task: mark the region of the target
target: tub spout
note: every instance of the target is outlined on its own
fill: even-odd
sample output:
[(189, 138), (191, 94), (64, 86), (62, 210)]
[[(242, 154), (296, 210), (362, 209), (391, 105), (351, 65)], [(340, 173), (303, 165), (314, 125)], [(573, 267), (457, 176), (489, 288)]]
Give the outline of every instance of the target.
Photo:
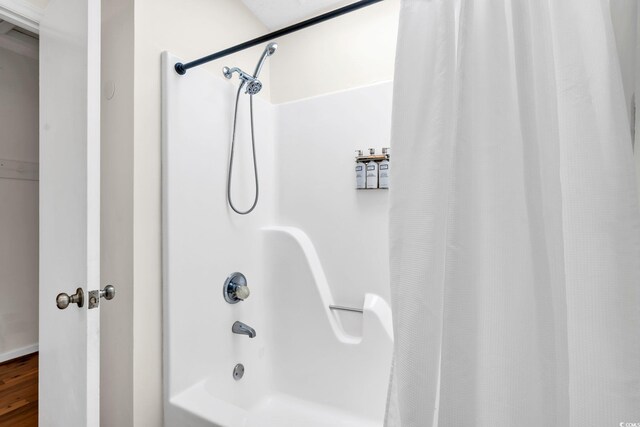
[(239, 321), (235, 321), (232, 327), (232, 332), (236, 334), (246, 335), (250, 338), (255, 338), (256, 334), (255, 330), (251, 327)]

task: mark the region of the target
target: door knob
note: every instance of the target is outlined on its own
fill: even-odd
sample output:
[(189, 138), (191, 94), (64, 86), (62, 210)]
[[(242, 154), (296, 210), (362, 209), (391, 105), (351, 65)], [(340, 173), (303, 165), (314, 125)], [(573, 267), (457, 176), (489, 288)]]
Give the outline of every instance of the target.
[(112, 300), (115, 296), (116, 292), (115, 287), (111, 285), (106, 285), (103, 290), (91, 291), (89, 293), (89, 309), (97, 308), (99, 306), (100, 298), (104, 298), (107, 300)]
[(77, 288), (76, 293), (70, 296), (65, 293), (61, 293), (57, 295), (56, 300), (56, 304), (59, 309), (65, 309), (71, 304), (77, 304), (80, 308), (84, 306), (84, 293), (82, 288)]
[(100, 291), (100, 296), (101, 298), (105, 298), (107, 300), (112, 300), (115, 296), (116, 292), (115, 287), (111, 285), (107, 285), (104, 289)]

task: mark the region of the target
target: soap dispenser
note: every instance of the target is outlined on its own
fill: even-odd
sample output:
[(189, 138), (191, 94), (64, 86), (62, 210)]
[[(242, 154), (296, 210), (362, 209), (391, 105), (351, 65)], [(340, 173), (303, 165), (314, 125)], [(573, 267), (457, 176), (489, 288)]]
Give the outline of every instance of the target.
[(388, 189), (390, 180), (390, 164), (389, 160), (390, 156), (390, 148), (387, 147), (382, 149), (382, 152), (385, 157), (384, 160), (379, 163), (379, 188), (384, 189)]
[[(366, 168), (366, 189), (373, 189), (378, 188), (378, 162), (372, 160), (367, 163)], [(370, 155), (373, 156), (375, 155), (375, 149), (371, 148), (369, 150)]]
[(360, 160), (363, 154), (362, 150), (356, 150), (357, 155), (356, 160), (355, 172), (356, 174), (356, 189), (366, 189), (366, 164)]

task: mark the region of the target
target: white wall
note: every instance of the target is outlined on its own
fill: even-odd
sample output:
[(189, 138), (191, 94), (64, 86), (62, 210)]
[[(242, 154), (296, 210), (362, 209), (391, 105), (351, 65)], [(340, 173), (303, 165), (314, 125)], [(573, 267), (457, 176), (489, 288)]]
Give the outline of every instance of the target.
[[(38, 181), (31, 181), (0, 178), (0, 255), (0, 290), (2, 294), (0, 301), (0, 361), (21, 355), (23, 348), (34, 350), (38, 340)], [(38, 163), (38, 61), (0, 48), (0, 159)]]
[(286, 36), (277, 40), (280, 45), (278, 52), (271, 58), (271, 98), (273, 103), (280, 103), (385, 81), (393, 80), (400, 0), (388, 0)]
[(133, 332), (133, 177), (133, 80), (132, 65), (134, 52), (133, 35), (133, 0), (110, 0), (102, 2), (102, 49), (101, 76), (102, 82), (101, 105), (101, 278), (103, 285), (111, 284), (116, 287), (117, 297), (101, 306), (101, 386), (100, 413), (102, 426), (132, 426), (134, 410), (133, 387), (133, 353), (134, 349)]
[(35, 7), (41, 9), (45, 9), (49, 2), (49, 0), (20, 0), (24, 3)]

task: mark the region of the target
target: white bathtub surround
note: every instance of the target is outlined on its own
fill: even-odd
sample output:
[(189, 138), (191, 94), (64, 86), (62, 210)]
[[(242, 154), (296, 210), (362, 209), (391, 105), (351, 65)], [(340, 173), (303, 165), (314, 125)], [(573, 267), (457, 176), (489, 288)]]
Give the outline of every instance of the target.
[[(165, 422), (166, 426), (285, 427), (382, 427), (393, 341), (391, 310), (388, 302), (387, 223), (387, 191), (364, 195), (353, 188), (353, 151), (359, 146), (387, 147), (390, 128), (391, 87), (388, 83), (275, 106), (258, 97), (254, 99), (258, 171), (260, 178), (260, 199), (255, 211), (243, 217), (233, 213), (226, 203), (226, 178), (235, 84), (202, 68), (191, 70), (182, 78), (171, 69), (177, 58), (164, 54), (164, 240)], [(233, 187), (234, 202), (242, 209), (253, 202), (253, 175), (248, 127), (248, 96), (241, 95)], [(246, 275), (251, 295), (247, 300), (231, 305), (224, 301), (221, 290), (226, 277), (236, 270)], [(233, 322), (242, 321), (256, 330), (256, 338), (231, 333)], [(231, 373), (238, 362), (245, 366), (244, 378), (236, 382)], [(360, 308), (364, 313), (341, 312), (328, 309), (332, 305)], [(316, 159), (324, 173), (310, 174), (310, 159)], [(368, 239), (374, 252), (362, 244)]]
[(629, 420), (640, 420), (640, 287), (640, 218), (627, 111), (616, 47), (607, 6), (598, 0), (570, 0), (558, 2), (461, 2), (404, 0), (401, 16), (394, 98), (393, 157), (395, 165), (391, 195), (391, 277), (395, 330), (395, 374), (387, 423), (388, 427), (461, 426), (496, 427), (565, 427), (618, 425)]

